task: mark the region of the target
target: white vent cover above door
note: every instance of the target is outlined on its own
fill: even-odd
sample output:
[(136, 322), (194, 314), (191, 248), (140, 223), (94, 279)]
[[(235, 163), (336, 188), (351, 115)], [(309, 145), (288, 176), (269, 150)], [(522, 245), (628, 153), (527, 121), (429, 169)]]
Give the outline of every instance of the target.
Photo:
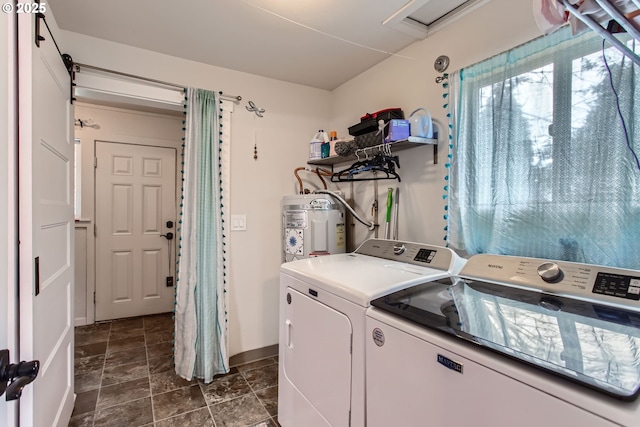
[(410, 1), (384, 21), (383, 24), (420, 39), (426, 38), (429, 34), (469, 12), (475, 8), (489, 1), (490, 0), (410, 0)]

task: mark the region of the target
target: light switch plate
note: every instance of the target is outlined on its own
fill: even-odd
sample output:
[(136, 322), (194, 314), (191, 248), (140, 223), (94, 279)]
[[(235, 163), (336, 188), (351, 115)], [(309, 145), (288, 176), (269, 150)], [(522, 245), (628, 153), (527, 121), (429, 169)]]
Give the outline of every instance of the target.
[(231, 231), (246, 231), (247, 227), (246, 226), (246, 215), (231, 215)]

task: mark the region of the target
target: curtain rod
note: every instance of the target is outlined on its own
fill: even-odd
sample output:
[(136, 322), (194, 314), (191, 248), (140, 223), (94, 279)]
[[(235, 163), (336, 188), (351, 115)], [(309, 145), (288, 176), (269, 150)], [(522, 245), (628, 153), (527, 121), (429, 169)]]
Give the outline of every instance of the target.
[[(91, 65), (74, 62), (74, 71), (81, 71), (81, 68), (85, 68), (103, 72), (117, 75), (135, 79), (159, 84), (184, 90), (186, 88), (180, 85), (159, 80), (126, 73), (107, 69)], [(235, 96), (229, 95), (222, 93), (220, 98), (227, 100), (238, 103), (242, 100), (242, 96)]]

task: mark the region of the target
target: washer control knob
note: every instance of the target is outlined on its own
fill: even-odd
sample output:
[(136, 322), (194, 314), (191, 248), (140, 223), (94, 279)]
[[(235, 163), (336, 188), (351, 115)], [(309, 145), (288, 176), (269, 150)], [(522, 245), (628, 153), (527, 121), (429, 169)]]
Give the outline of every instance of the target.
[(403, 244), (395, 244), (393, 247), (393, 253), (396, 255), (400, 255), (405, 252), (406, 248), (407, 247)]
[(537, 271), (538, 275), (547, 283), (553, 283), (561, 279), (563, 275), (562, 271), (556, 263), (552, 262), (547, 262), (538, 266)]

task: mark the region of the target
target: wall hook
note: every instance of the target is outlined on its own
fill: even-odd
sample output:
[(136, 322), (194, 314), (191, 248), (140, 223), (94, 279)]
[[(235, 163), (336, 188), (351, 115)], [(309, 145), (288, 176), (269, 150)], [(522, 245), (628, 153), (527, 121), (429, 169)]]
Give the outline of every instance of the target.
[(252, 112), (254, 112), (257, 116), (262, 118), (265, 111), (265, 109), (261, 108), (259, 108), (255, 105), (253, 101), (248, 101), (249, 106), (246, 106), (247, 111)]
[(97, 124), (93, 123), (92, 119), (75, 119), (74, 125), (81, 128), (89, 127), (91, 128), (98, 129), (101, 127)]

